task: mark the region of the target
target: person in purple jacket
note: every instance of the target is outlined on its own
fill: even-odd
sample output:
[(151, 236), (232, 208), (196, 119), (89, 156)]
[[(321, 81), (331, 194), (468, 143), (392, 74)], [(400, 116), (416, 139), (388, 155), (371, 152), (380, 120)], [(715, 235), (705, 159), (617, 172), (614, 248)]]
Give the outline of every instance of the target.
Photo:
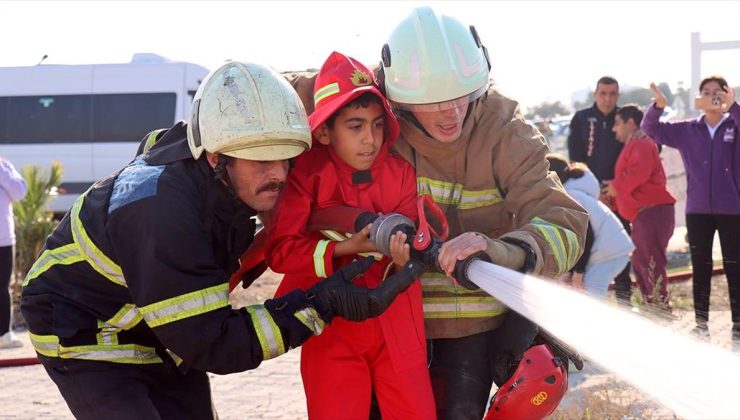
[(12, 207), (12, 202), (21, 200), (27, 192), (27, 187), (23, 178), (9, 161), (0, 156), (0, 349), (18, 347), (22, 346), (22, 342), (13, 334), (11, 327), (11, 298), (9, 292), (9, 286), (13, 269), (15, 236), (14, 227), (14, 217)]
[(740, 345), (740, 134), (740, 107), (735, 100), (735, 93), (722, 76), (712, 76), (702, 80), (697, 104), (703, 113), (698, 119), (675, 122), (658, 122), (666, 103), (666, 98), (653, 83), (650, 87), (655, 97), (642, 122), (641, 129), (658, 143), (678, 149), (682, 157), (686, 171), (688, 188), (687, 193), (686, 220), (693, 270), (693, 292), (696, 326), (694, 333), (708, 338), (708, 318), (712, 264), (712, 244), (716, 230), (719, 234), (725, 271), (728, 283), (733, 326), (732, 331), (733, 346)]

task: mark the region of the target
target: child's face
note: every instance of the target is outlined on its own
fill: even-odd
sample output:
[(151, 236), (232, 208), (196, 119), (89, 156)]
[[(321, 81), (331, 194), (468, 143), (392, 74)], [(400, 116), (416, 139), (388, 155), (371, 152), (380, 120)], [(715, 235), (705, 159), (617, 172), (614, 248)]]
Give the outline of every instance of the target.
[(343, 161), (358, 171), (369, 169), (379, 153), (384, 140), (385, 109), (379, 104), (372, 102), (366, 107), (347, 107), (340, 110), (332, 128), (324, 124), (317, 134), (319, 142), (326, 145), (331, 145)]

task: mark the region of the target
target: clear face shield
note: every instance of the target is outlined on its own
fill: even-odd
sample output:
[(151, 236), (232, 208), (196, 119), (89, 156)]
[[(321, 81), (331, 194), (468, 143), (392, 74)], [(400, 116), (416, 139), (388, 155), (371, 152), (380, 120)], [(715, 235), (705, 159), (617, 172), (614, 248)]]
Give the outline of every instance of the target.
[(488, 89), (488, 85), (485, 85), (471, 93), (461, 97), (447, 101), (425, 104), (415, 104), (392, 102), (392, 104), (395, 108), (412, 112), (440, 112), (463, 107), (481, 97)]

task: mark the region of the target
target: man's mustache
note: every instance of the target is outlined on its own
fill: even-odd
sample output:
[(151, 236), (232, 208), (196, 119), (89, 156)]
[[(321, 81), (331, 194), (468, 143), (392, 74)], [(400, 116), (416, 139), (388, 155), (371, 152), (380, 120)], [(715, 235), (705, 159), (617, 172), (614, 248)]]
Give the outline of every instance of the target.
[(277, 192), (281, 191), (284, 187), (285, 182), (281, 181), (271, 181), (263, 185), (257, 190), (256, 194), (259, 194), (263, 192)]

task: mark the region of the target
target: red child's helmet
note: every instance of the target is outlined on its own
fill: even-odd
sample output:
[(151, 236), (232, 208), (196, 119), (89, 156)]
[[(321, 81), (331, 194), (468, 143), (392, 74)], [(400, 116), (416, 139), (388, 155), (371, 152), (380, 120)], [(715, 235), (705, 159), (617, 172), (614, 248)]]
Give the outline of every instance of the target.
[(555, 356), (547, 344), (541, 344), (529, 348), (524, 354), (515, 372), (509, 380), (501, 386), (492, 399), (489, 410), (484, 420), (505, 419), (543, 419), (555, 410), (566, 392), (568, 384), (568, 374), (564, 364), (561, 359)]

